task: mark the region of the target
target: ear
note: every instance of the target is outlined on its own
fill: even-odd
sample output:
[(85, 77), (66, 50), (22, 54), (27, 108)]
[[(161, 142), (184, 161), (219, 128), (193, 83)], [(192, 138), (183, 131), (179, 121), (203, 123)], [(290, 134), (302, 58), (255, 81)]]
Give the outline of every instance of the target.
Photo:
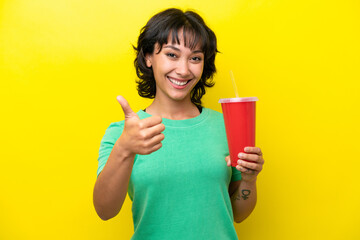
[(150, 54), (146, 54), (145, 58), (146, 64), (146, 65), (149, 69), (152, 65), (151, 60), (152, 59)]

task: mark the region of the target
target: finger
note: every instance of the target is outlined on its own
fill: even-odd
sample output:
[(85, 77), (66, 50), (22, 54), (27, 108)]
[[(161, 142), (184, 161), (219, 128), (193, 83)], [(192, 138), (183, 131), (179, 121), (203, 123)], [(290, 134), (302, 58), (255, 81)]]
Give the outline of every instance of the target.
[(254, 153), (262, 156), (262, 152), (260, 148), (258, 147), (245, 147), (244, 150), (246, 153)]
[(230, 166), (231, 164), (230, 156), (226, 156), (225, 159), (226, 163), (227, 161), (227, 166)]
[(261, 171), (262, 169), (262, 164), (250, 162), (239, 160), (237, 162), (238, 166), (252, 170), (257, 171)]
[(162, 144), (161, 142), (164, 138), (164, 134), (160, 133), (162, 134), (157, 135), (152, 138), (142, 142), (139, 147), (140, 147), (140, 154), (149, 154), (159, 149)]
[(155, 125), (151, 127), (144, 129), (142, 132), (144, 139), (150, 139), (157, 135), (158, 135), (165, 130), (165, 125), (161, 123), (156, 125)]
[(159, 143), (154, 146), (153, 145), (152, 152), (159, 150), (162, 146), (162, 143), (161, 142)]
[(132, 117), (136, 117), (138, 118), (137, 114), (132, 110), (129, 104), (126, 99), (122, 96), (117, 96), (117, 100), (121, 106), (123, 110), (125, 117), (125, 119), (132, 118)]
[(157, 144), (150, 148), (145, 154), (149, 154), (158, 150), (162, 147), (162, 143), (161, 142)]
[(159, 116), (152, 116), (141, 120), (141, 123), (143, 128), (147, 128), (160, 124), (162, 122), (162, 118)]
[(247, 173), (247, 174), (251, 173), (255, 173), (255, 171), (241, 166), (240, 165), (236, 165), (236, 169), (240, 171), (242, 173)]
[(242, 167), (238, 165), (237, 164), (236, 169), (243, 173), (250, 174), (255, 174), (256, 172), (254, 170)]
[(153, 146), (157, 144), (163, 140), (164, 140), (165, 136), (163, 133), (159, 133), (161, 134), (158, 134), (149, 139), (145, 140), (143, 144), (143, 147), (147, 148), (151, 148)]
[(261, 156), (256, 154), (251, 154), (239, 153), (238, 156), (240, 159), (248, 161), (257, 162), (261, 163), (263, 161)]

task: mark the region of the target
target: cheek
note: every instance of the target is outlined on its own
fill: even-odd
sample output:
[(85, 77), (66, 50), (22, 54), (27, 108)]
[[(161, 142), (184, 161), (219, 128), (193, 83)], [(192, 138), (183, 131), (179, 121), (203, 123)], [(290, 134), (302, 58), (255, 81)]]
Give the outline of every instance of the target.
[(172, 66), (172, 63), (168, 61), (159, 60), (153, 64), (153, 70), (157, 69), (156, 70), (157, 72), (162, 73), (167, 72), (171, 69), (175, 67)]
[(198, 66), (196, 71), (196, 75), (200, 78), (203, 72), (204, 67), (203, 62), (202, 64), (198, 64), (200, 65)]
[(191, 70), (193, 74), (197, 76), (200, 75), (201, 77), (203, 70), (203, 68), (204, 64), (202, 63), (198, 63), (200, 64), (194, 64), (191, 66)]

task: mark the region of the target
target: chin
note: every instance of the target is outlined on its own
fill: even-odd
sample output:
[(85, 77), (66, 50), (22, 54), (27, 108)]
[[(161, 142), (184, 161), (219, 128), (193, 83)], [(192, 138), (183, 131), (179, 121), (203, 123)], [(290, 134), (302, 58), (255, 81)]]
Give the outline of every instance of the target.
[(187, 95), (173, 95), (169, 97), (171, 98), (171, 99), (175, 101), (182, 101), (188, 98), (190, 99), (191, 98)]

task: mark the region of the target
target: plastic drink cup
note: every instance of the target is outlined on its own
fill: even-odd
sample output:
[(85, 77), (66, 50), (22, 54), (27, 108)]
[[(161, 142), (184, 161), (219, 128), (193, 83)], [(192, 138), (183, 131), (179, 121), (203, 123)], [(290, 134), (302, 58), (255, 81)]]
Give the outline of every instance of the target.
[(259, 100), (255, 97), (249, 97), (245, 98), (230, 98), (220, 99), (218, 103), (221, 103), (223, 114), (227, 138), (231, 162), (231, 166), (236, 167), (238, 159), (238, 155), (240, 152), (244, 152), (244, 148), (248, 146), (255, 146), (255, 112), (256, 101)]

